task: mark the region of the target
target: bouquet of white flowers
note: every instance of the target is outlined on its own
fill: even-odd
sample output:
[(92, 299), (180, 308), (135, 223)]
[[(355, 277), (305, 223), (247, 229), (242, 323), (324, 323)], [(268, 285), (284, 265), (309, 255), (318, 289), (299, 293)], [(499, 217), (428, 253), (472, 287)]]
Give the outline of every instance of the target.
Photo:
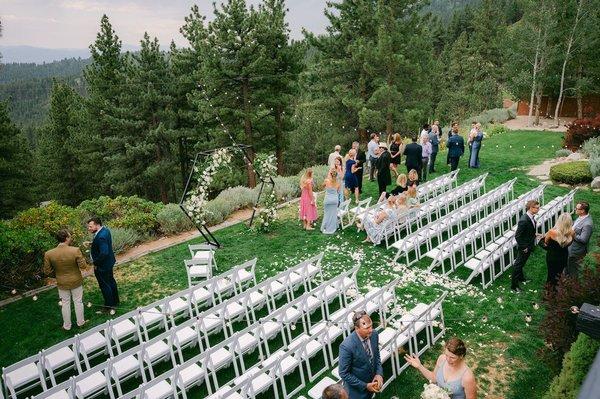
[(424, 384), (424, 390), (421, 394), (420, 399), (451, 399), (451, 394), (446, 390), (433, 383)]

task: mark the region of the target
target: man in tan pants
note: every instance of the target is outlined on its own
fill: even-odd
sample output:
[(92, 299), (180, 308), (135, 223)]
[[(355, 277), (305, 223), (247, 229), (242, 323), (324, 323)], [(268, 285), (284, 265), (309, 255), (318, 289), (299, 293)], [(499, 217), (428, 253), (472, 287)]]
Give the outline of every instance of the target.
[(59, 294), (62, 304), (63, 328), (67, 331), (71, 329), (71, 296), (73, 300), (78, 327), (85, 325), (83, 299), (83, 279), (81, 271), (87, 268), (87, 264), (83, 255), (79, 248), (71, 246), (72, 240), (70, 233), (66, 230), (59, 230), (56, 236), (59, 243), (57, 247), (46, 252), (44, 256), (44, 272), (46, 275), (56, 277)]

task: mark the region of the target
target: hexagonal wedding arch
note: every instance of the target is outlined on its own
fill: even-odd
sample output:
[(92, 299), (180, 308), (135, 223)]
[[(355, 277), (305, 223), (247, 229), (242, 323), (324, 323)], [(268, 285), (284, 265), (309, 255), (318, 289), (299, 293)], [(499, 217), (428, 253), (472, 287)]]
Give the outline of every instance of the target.
[[(233, 158), (241, 155), (247, 165), (251, 165), (254, 172), (260, 183), (259, 193), (255, 204), (259, 204), (266, 184), (271, 186), (271, 196), (273, 195), (275, 182), (273, 178), (276, 174), (275, 158), (271, 155), (265, 159), (256, 158), (253, 166), (247, 154), (248, 145), (236, 145), (197, 153), (193, 161), (179, 206), (196, 227), (203, 237), (206, 243), (218, 248), (222, 246), (207, 227), (206, 220), (206, 208), (210, 186), (217, 172), (225, 168), (230, 168)], [(267, 200), (265, 212), (274, 214), (275, 202)], [(255, 205), (248, 226), (251, 227), (255, 218), (257, 209)]]

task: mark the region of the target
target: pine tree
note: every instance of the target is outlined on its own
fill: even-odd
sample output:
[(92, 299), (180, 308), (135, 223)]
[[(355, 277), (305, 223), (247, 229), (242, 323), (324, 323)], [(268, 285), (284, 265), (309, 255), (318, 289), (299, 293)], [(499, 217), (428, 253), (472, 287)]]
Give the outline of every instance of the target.
[(54, 81), (47, 120), (40, 130), (37, 158), (39, 165), (40, 177), (40, 185), (45, 188), (45, 199), (53, 199), (69, 205), (77, 205), (85, 199), (92, 197), (95, 193), (88, 178), (89, 173), (95, 168), (86, 161), (85, 148), (88, 142), (83, 120), (84, 113), (83, 100), (72, 88), (65, 84)]
[(86, 103), (86, 125), (89, 130), (90, 141), (87, 148), (89, 158), (96, 168), (96, 172), (88, 177), (100, 192), (112, 194), (114, 189), (113, 185), (120, 183), (111, 179), (111, 170), (114, 174), (115, 166), (111, 161), (111, 156), (116, 153), (121, 153), (125, 151), (119, 138), (122, 133), (119, 121), (120, 116), (119, 101), (124, 83), (124, 62), (121, 53), (121, 42), (112, 27), (107, 16), (103, 14), (99, 32), (94, 43), (90, 47), (92, 63), (85, 69), (84, 74), (87, 85), (88, 97)]
[(25, 209), (33, 204), (31, 187), (33, 186), (32, 163), (32, 155), (27, 143), (26, 139), (10, 119), (6, 103), (0, 101), (0, 193), (0, 219), (10, 218), (20, 210)]

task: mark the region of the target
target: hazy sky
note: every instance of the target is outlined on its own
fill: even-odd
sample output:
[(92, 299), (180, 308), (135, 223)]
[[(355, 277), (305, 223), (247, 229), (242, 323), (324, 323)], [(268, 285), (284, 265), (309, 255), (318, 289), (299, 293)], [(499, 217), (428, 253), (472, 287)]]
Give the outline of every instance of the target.
[[(124, 44), (137, 45), (145, 32), (157, 37), (163, 47), (167, 47), (172, 39), (179, 45), (185, 45), (186, 41), (178, 31), (181, 26), (192, 5), (197, 4), (203, 14), (212, 20), (212, 0), (187, 1), (183, 0), (0, 0), (0, 17), (3, 27), (3, 35), (0, 39), (1, 45), (25, 45), (49, 48), (86, 48), (94, 41), (102, 14), (107, 13), (113, 27)], [(302, 27), (316, 33), (324, 33), (327, 20), (323, 14), (326, 0), (287, 0), (289, 11), (287, 16), (292, 38), (300, 38)], [(261, 0), (247, 0), (248, 4), (258, 5)]]

